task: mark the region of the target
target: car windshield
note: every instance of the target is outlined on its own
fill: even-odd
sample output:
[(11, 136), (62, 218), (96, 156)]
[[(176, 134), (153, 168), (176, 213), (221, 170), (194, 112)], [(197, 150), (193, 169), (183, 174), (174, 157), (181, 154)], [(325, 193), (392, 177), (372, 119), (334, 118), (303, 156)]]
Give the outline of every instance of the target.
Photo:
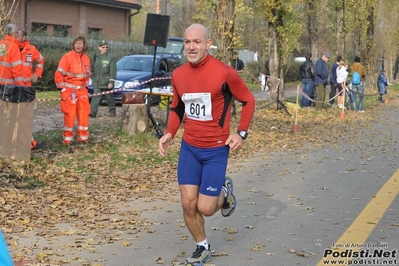
[[(157, 54), (164, 54), (175, 55), (181, 58), (183, 53), (184, 47), (183, 38), (171, 37), (169, 39), (168, 37), (167, 45), (165, 48), (161, 47), (157, 47)], [(153, 55), (155, 52), (154, 45), (152, 48), (151, 54)]]
[(127, 56), (122, 58), (117, 62), (117, 70), (121, 70), (140, 71), (150, 72), (152, 71), (152, 67), (153, 59), (151, 58), (135, 57), (131, 57)]
[(168, 54), (172, 54), (181, 55), (183, 48), (183, 43), (180, 41), (170, 41), (167, 43), (167, 47), (162, 50), (159, 51), (159, 53)]

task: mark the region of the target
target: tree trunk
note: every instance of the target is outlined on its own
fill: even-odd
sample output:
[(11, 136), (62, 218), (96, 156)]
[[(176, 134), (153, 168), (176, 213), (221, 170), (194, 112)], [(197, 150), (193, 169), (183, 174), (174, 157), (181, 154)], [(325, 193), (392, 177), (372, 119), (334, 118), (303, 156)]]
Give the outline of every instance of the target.
[(343, 14), (344, 16), (344, 12), (343, 8), (337, 8), (336, 13), (336, 19), (337, 25), (336, 29), (337, 49), (338, 53), (337, 55), (345, 56), (345, 36), (342, 34), (344, 25), (344, 19)]
[(277, 40), (278, 40), (278, 35), (277, 31), (276, 26), (273, 22), (269, 22), (268, 32), (269, 36), (269, 44), (268, 42), (269, 48), (269, 66), (270, 74), (271, 78), (269, 79), (270, 89), (273, 94), (278, 92), (277, 91), (277, 86), (280, 86), (279, 81), (275, 78), (279, 78), (279, 67), (280, 69), (279, 62), (280, 62), (279, 57), (279, 52)]
[(132, 135), (145, 132), (149, 130), (149, 119), (147, 113), (145, 104), (122, 104), (122, 125), (121, 127), (122, 131), (126, 132), (130, 135)]
[(314, 61), (317, 60), (319, 54), (318, 49), (318, 34), (317, 29), (316, 12), (315, 7), (313, 3), (313, 1), (309, 1), (308, 4), (308, 30), (309, 36), (310, 52)]
[[(367, 48), (364, 58), (364, 65), (366, 69), (366, 73), (369, 75), (366, 74), (366, 79), (371, 78), (374, 85), (374, 80), (372, 75), (370, 74), (376, 72), (375, 67), (375, 63), (374, 65), (371, 61), (373, 57), (374, 58), (375, 47), (374, 42), (374, 38), (375, 14), (375, 10), (373, 6), (370, 6), (369, 9), (367, 20), (368, 22), (366, 44), (366, 50)], [(381, 56), (382, 62), (383, 64), (384, 62), (384, 56)]]

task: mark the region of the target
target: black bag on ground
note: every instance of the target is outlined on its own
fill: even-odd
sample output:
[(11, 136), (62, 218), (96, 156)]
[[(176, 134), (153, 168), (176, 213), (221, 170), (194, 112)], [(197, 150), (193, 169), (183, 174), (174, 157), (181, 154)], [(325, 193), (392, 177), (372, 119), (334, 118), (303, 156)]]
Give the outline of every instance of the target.
[(29, 102), (30, 102), (36, 99), (35, 92), (35, 87), (22, 86), (18, 86), (10, 85), (12, 86), (4, 85), (0, 85), (0, 100), (2, 100), (8, 102), (16, 103)]

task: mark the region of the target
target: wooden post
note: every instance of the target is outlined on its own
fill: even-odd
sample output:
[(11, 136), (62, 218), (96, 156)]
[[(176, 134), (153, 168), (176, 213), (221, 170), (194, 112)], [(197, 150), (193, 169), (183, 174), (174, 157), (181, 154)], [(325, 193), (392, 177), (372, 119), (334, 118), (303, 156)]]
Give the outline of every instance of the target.
[(121, 129), (126, 132), (130, 135), (132, 135), (145, 132), (149, 130), (149, 120), (146, 109), (146, 104), (122, 104), (122, 122)]

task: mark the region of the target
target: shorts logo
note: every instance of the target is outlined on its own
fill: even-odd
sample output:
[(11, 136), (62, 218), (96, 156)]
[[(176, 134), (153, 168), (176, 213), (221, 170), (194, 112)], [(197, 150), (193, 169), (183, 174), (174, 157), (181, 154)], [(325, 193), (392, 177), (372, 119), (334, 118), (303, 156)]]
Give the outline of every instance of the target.
[(216, 192), (217, 190), (217, 188), (213, 188), (210, 186), (206, 189), (209, 191), (211, 191)]

